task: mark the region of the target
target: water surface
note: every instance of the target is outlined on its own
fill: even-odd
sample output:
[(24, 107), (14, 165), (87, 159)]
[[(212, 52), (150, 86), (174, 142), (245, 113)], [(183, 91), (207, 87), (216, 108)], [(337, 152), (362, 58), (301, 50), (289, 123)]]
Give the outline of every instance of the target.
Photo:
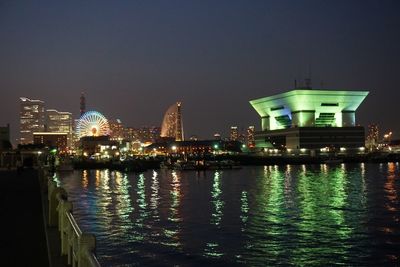
[(254, 266), (313, 266), (330, 265), (363, 266), (398, 266), (400, 257), (400, 219), (399, 208), (400, 172), (398, 164), (360, 164), (316, 165), (299, 165), (248, 167), (238, 170), (208, 171), (204, 172), (186, 171), (154, 170), (140, 174), (103, 170), (89, 170), (59, 173), (59, 181), (67, 191), (74, 206), (74, 214), (82, 230), (95, 234), (97, 239), (97, 256), (102, 266), (229, 266), (239, 265)]

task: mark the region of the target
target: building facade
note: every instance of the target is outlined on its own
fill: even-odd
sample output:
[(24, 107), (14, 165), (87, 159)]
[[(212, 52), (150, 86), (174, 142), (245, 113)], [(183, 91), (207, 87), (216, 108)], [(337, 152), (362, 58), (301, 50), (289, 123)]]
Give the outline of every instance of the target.
[(238, 128), (237, 126), (231, 126), (230, 129), (230, 136), (229, 140), (233, 141), (237, 141), (239, 137), (239, 133)]
[(68, 149), (67, 148), (68, 141), (68, 137), (67, 133), (55, 132), (34, 132), (33, 135), (34, 144), (42, 144), (49, 147), (56, 147), (60, 153), (67, 153)]
[(176, 142), (177, 141), (184, 141), (183, 121), (182, 120), (182, 110), (181, 112), (182, 103), (180, 102), (176, 102), (176, 103), (169, 107), (164, 116), (163, 121), (161, 127), (161, 134), (160, 132), (161, 137), (166, 138), (174, 138)]
[(47, 132), (52, 133), (65, 133), (67, 136), (67, 147), (72, 147), (73, 143), (73, 124), (72, 113), (68, 112), (60, 112), (54, 109), (47, 109), (46, 112), (46, 124)]
[(120, 141), (124, 139), (125, 132), (124, 129), (122, 122), (118, 119), (114, 120), (109, 120), (110, 134), (111, 141), (112, 140)]
[(364, 128), (356, 125), (356, 110), (368, 94), (368, 91), (349, 91), (302, 89), (297, 89), (285, 93), (253, 100), (249, 102), (261, 117), (261, 131), (254, 134), (255, 142), (257, 147), (266, 148), (291, 149), (318, 149), (329, 147), (340, 148), (338, 147), (347, 148), (363, 147), (365, 144), (365, 137)]
[(28, 98), (24, 97), (20, 97), (20, 133), (19, 144), (33, 144), (33, 132), (45, 132), (45, 117), (44, 102), (40, 100), (32, 100)]
[(254, 137), (255, 127), (253, 126), (249, 126), (247, 129), (247, 134), (246, 138), (247, 142), (247, 146), (250, 148), (254, 148), (255, 146), (255, 141)]

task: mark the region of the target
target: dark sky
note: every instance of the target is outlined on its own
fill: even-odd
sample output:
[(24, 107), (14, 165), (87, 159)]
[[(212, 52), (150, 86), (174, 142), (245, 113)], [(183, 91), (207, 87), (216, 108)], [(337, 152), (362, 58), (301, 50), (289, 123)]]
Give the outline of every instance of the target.
[(217, 131), (226, 136), (231, 125), (242, 127), (253, 125), (260, 129), (259, 117), (247, 102), (252, 99), (282, 92), (293, 88), (294, 79), (300, 80), (306, 77), (311, 69), (313, 87), (337, 89), (369, 90), (370, 94), (358, 109), (357, 122), (363, 125), (378, 123), (382, 131), (392, 130), (396, 138), (400, 136), (399, 112), (400, 56), (400, 1), (322, 1), (214, 1), (0, 1), (0, 125), (11, 123), (13, 139), (17, 138), (19, 109), (18, 96), (44, 100), (47, 108), (69, 111), (78, 117), (80, 91), (85, 90), (88, 108), (99, 111), (109, 118), (119, 118), (127, 126), (159, 125), (168, 106), (179, 100), (183, 102), (183, 117), (186, 137), (195, 134), (205, 139)]

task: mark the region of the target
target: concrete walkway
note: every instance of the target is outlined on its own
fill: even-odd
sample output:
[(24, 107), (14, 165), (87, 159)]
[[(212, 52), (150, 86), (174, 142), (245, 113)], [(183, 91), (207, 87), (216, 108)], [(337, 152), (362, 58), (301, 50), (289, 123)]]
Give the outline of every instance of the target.
[(42, 191), (39, 182), (37, 170), (31, 169), (26, 169), (19, 173), (14, 170), (8, 171), (0, 170), (0, 183), (2, 191), (0, 195), (0, 202), (1, 224), (2, 226), (0, 247), (1, 261), (7, 266), (67, 266), (66, 257), (60, 257), (60, 243), (57, 228), (48, 228), (46, 220), (47, 214), (43, 212), (43, 207), (46, 211), (47, 195), (43, 194), (43, 202), (42, 199)]

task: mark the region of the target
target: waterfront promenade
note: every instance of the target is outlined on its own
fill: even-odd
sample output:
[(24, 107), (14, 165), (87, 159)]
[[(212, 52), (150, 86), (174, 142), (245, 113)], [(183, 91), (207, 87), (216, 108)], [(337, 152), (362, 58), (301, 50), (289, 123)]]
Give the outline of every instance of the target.
[(9, 266), (67, 266), (66, 261), (66, 257), (60, 257), (60, 244), (57, 228), (49, 228), (47, 225), (47, 214), (43, 210), (43, 206), (46, 211), (47, 196), (44, 193), (42, 202), (42, 191), (39, 182), (37, 170), (28, 168), (20, 172), (13, 170), (0, 170), (0, 178), (2, 189), (0, 196), (0, 206), (3, 229), (1, 238), (0, 247), (2, 262)]

